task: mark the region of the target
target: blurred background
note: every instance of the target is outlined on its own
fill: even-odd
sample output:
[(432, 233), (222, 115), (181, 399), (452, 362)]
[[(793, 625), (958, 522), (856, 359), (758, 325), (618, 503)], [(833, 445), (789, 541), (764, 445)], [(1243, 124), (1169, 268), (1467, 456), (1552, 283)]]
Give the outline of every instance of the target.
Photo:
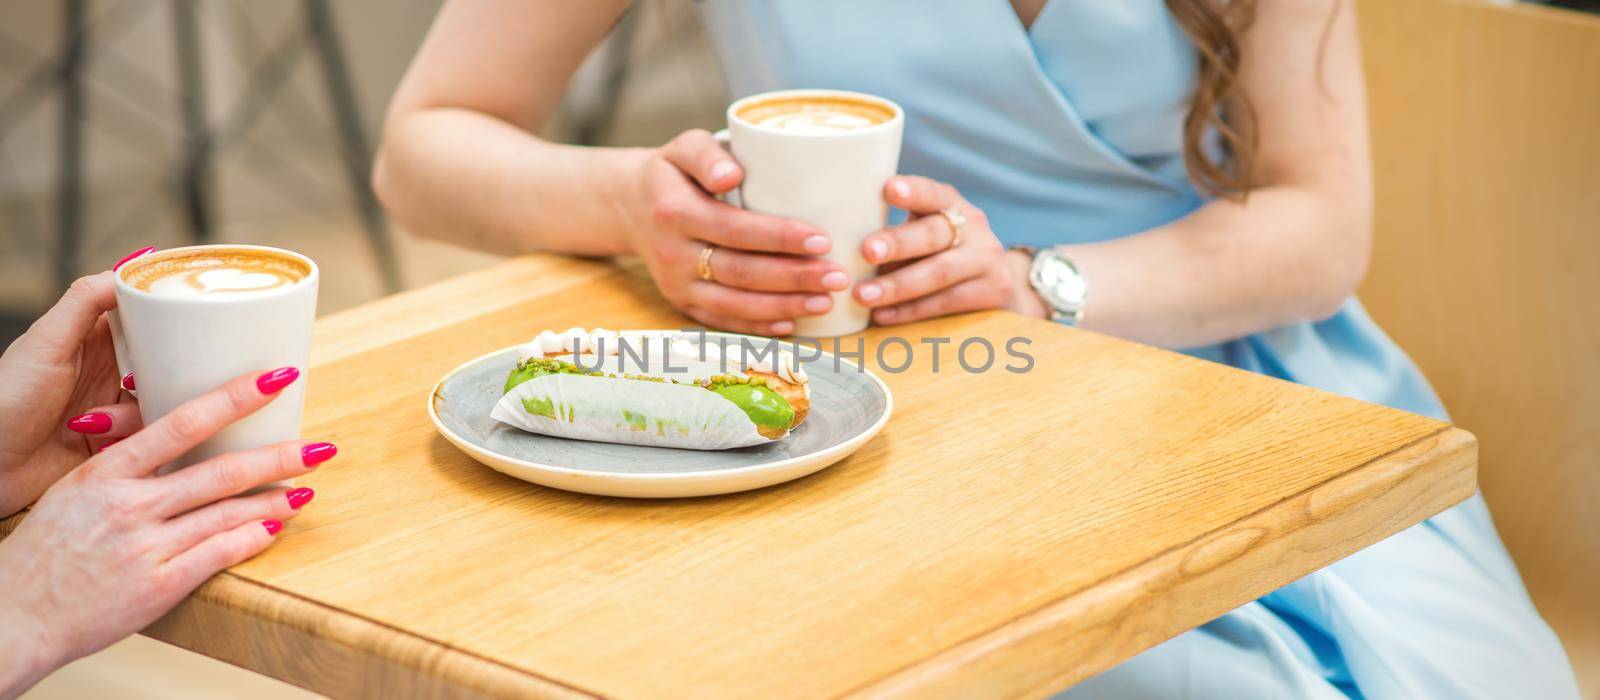
[[(254, 242), (302, 251), (336, 274), (324, 275), (318, 312), (325, 313), (491, 263), (494, 257), (412, 237), (388, 223), (371, 200), (366, 177), (389, 99), (442, 0), (323, 0), (268, 2), (237, 0), (60, 0), (52, 2), (0, 2), (0, 348), (11, 341), (79, 275), (106, 269), (125, 254), (146, 245), (170, 247), (198, 242)], [(611, 37), (584, 65), (546, 135), (563, 142), (656, 146), (684, 128), (716, 125), (727, 102), (720, 74), (689, 1), (645, 0), (635, 5)]]

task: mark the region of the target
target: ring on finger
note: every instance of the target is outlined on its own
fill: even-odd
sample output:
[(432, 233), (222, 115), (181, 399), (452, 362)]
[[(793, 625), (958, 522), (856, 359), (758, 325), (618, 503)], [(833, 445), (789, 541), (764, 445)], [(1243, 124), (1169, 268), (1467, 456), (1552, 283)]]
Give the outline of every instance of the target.
[(700, 279), (704, 281), (715, 282), (711, 266), (711, 258), (718, 248), (712, 244), (707, 244), (699, 254), (697, 266), (697, 272)]
[(952, 236), (950, 244), (946, 248), (946, 250), (957, 247), (961, 243), (963, 231), (966, 221), (965, 215), (960, 211), (953, 207), (939, 210), (939, 213), (946, 221), (950, 227)]

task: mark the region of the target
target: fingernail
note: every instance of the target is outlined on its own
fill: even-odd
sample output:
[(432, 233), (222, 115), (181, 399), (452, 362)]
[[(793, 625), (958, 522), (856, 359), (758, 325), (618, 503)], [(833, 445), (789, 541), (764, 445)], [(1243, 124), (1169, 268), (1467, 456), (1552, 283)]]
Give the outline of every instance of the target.
[(135, 381), (133, 373), (129, 372), (122, 377), (120, 381), (120, 385), (123, 390), (132, 391), (136, 389)]
[(731, 174), (735, 171), (736, 167), (734, 163), (725, 160), (718, 162), (711, 167), (708, 174), (709, 181), (717, 181)]
[(256, 382), (259, 391), (265, 394), (272, 394), (279, 391), (294, 381), (300, 375), (299, 370), (291, 366), (277, 369), (260, 375)]
[(147, 246), (131, 253), (120, 260), (113, 266), (112, 270), (115, 271), (125, 264), (139, 257), (157, 250), (152, 246)]
[(898, 314), (896, 310), (892, 307), (878, 310), (875, 315), (880, 323), (892, 323)]
[(858, 289), (858, 295), (860, 299), (866, 302), (870, 302), (875, 300), (882, 296), (882, 289), (877, 285), (868, 283), (861, 285)]
[(314, 489), (302, 487), (291, 490), (287, 492), (286, 497), (289, 505), (293, 510), (298, 510), (313, 499), (315, 495)]
[(892, 190), (899, 198), (903, 199), (909, 197), (910, 193), (910, 189), (909, 184), (901, 180), (894, 180), (891, 185)]
[(825, 253), (831, 248), (831, 242), (826, 236), (820, 235), (813, 235), (803, 240), (803, 247), (808, 253), (819, 254)]
[(311, 467), (327, 461), (335, 456), (338, 450), (334, 444), (326, 442), (320, 442), (307, 445), (301, 449), (304, 466)]
[(102, 434), (109, 431), (112, 426), (112, 419), (109, 414), (96, 412), (79, 415), (72, 418), (66, 424), (69, 430), (82, 434)]
[(804, 303), (804, 308), (809, 312), (815, 314), (820, 314), (828, 311), (831, 306), (831, 297), (824, 295), (820, 295), (807, 298)]
[(120, 441), (120, 438), (111, 438), (113, 439), (108, 439), (102, 443), (102, 445), (98, 448), (97, 452), (102, 452), (114, 444)]
[(281, 521), (274, 519), (269, 519), (262, 521), (262, 524), (270, 536), (274, 536), (283, 529), (284, 525)]
[(866, 244), (868, 262), (877, 262), (887, 256), (887, 246), (885, 242), (880, 240), (872, 240)]
[(772, 324), (769, 331), (776, 336), (786, 335), (792, 332), (794, 328), (794, 324), (789, 321), (780, 321)]
[(842, 271), (835, 270), (827, 273), (821, 279), (822, 284), (825, 288), (835, 290), (841, 290), (846, 289), (849, 285), (849, 278), (847, 274)]

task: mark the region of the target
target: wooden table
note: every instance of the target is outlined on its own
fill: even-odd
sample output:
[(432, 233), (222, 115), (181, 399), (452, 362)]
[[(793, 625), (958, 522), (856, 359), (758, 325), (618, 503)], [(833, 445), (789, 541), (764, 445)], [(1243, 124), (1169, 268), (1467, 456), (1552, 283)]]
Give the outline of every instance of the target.
[[(671, 328), (683, 323), (639, 276), (604, 263), (532, 256), (319, 320), (304, 435), (339, 443), (341, 456), (303, 481), (319, 495), (270, 551), (215, 578), (145, 634), (330, 695), (654, 696), (1043, 695), (1071, 684), (1459, 502), (1475, 490), (1476, 440), (1447, 424), (1139, 345), (999, 312), (959, 316), (892, 330), (907, 337), (946, 337), (1031, 338), (1032, 372), (966, 374), (946, 354), (937, 377), (924, 351), (904, 374), (880, 373), (897, 399), (889, 427), (856, 455), (814, 476), (754, 493), (652, 503), (568, 494), (514, 480), (471, 461), (434, 432), (424, 412), (428, 392), (443, 372), (486, 351), (524, 341), (541, 328)], [(868, 348), (890, 331), (867, 332)]]

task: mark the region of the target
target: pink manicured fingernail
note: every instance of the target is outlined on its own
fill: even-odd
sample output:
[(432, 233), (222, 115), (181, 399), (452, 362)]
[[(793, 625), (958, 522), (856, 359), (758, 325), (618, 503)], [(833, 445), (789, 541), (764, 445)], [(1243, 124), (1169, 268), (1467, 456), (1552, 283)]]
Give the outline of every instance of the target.
[(826, 273), (821, 280), (822, 284), (825, 288), (833, 290), (841, 290), (846, 289), (849, 285), (849, 278), (847, 274), (841, 271), (836, 270)]
[(867, 243), (866, 247), (867, 257), (870, 262), (876, 262), (884, 258), (887, 253), (887, 247), (885, 242), (880, 240), (874, 240)]
[(82, 434), (102, 434), (109, 431), (112, 427), (112, 419), (109, 414), (96, 412), (79, 415), (72, 418), (66, 424), (69, 430)]
[(809, 312), (816, 314), (820, 314), (828, 311), (832, 303), (830, 297), (823, 295), (808, 297), (804, 303), (804, 308)]
[(274, 519), (262, 520), (262, 524), (270, 536), (274, 536), (282, 530), (284, 525), (281, 521)]
[(102, 452), (114, 444), (120, 441), (120, 438), (114, 438), (104, 441), (98, 449), (97, 452)]
[(136, 389), (134, 374), (130, 372), (121, 377), (120, 384), (121, 388), (128, 391), (132, 391)]
[(326, 442), (320, 442), (307, 445), (302, 448), (302, 459), (305, 466), (312, 467), (333, 458), (337, 453), (337, 449), (334, 444)]
[(152, 246), (147, 246), (131, 253), (120, 260), (113, 266), (112, 270), (115, 271), (125, 264), (139, 257), (157, 250)]
[(803, 242), (803, 246), (806, 251), (813, 254), (820, 254), (825, 253), (831, 248), (831, 242), (826, 236), (820, 235), (813, 235), (806, 238)]
[(711, 181), (717, 181), (733, 173), (736, 168), (735, 164), (729, 161), (719, 161), (709, 169), (708, 176)]
[(301, 487), (291, 490), (287, 492), (286, 497), (291, 509), (298, 510), (311, 501), (315, 497), (315, 492), (310, 488)]
[(909, 197), (910, 193), (910, 189), (909, 184), (901, 180), (896, 180), (891, 183), (891, 188), (896, 195), (903, 199)]
[(794, 328), (794, 324), (789, 321), (780, 321), (772, 324), (769, 331), (774, 335), (779, 336), (786, 335), (792, 332)]
[(258, 390), (265, 394), (272, 394), (278, 392), (291, 383), (300, 375), (299, 370), (291, 366), (277, 369), (263, 374), (258, 377), (256, 383)]
[(864, 284), (858, 287), (858, 295), (860, 299), (866, 302), (874, 301), (882, 296), (882, 290), (878, 285), (872, 284)]

